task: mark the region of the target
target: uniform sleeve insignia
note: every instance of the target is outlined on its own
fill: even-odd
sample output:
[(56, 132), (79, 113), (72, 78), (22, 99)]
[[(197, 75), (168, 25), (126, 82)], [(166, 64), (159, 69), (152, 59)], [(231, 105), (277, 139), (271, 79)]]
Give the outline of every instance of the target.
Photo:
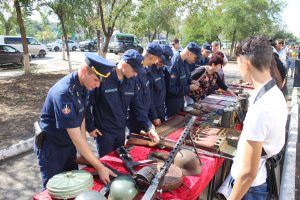
[(63, 104), (62, 107), (62, 113), (65, 115), (69, 115), (71, 112), (71, 105), (69, 104)]
[(175, 74), (172, 74), (170, 77), (173, 79), (176, 77)]

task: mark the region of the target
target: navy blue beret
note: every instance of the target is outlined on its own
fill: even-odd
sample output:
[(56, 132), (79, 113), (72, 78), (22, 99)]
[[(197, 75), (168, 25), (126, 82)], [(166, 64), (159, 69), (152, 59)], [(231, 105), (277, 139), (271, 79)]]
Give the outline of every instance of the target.
[(172, 64), (171, 60), (173, 56), (173, 51), (169, 45), (163, 45), (162, 47), (163, 53), (161, 57), (162, 61), (163, 61), (164, 65), (171, 66)]
[(206, 43), (202, 45), (204, 46), (201, 48), (205, 49), (208, 53), (211, 53), (212, 52), (211, 45)]
[(199, 46), (195, 43), (194, 42), (190, 42), (189, 44), (188, 42), (187, 48), (188, 50), (196, 55), (198, 56), (196, 57), (201, 57), (201, 50)]
[(147, 52), (153, 55), (160, 57), (163, 53), (163, 51), (159, 44), (153, 43), (149, 43), (146, 49)]
[(88, 52), (86, 53), (85, 54), (86, 58), (85, 61), (88, 66), (92, 68), (97, 76), (101, 76), (106, 78), (107, 77), (111, 74), (110, 73), (116, 65), (104, 58), (98, 55), (93, 53)]
[(123, 54), (122, 59), (123, 60), (131, 66), (138, 74), (142, 74), (146, 73), (146, 71), (143, 66), (142, 63), (144, 59), (144, 58), (138, 51), (131, 49), (129, 49)]

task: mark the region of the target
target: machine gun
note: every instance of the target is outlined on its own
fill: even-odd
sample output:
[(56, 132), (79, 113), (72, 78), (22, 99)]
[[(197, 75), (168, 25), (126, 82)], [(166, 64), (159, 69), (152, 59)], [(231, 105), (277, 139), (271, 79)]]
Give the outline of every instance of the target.
[[(168, 159), (166, 160), (164, 164), (161, 168), (159, 172), (156, 173), (154, 178), (153, 178), (149, 187), (146, 191), (142, 199), (143, 200), (151, 200), (155, 198), (156, 193), (161, 185), (163, 181), (164, 177), (168, 171), (168, 170), (173, 162), (176, 155), (180, 150), (180, 148), (183, 143), (185, 139), (189, 134), (190, 137), (190, 132), (193, 127), (195, 120), (195, 116), (193, 116), (189, 121), (189, 122), (185, 128), (179, 139), (169, 155)], [(197, 155), (200, 161), (199, 155), (197, 153)], [(195, 144), (194, 146), (195, 150), (196, 150)]]

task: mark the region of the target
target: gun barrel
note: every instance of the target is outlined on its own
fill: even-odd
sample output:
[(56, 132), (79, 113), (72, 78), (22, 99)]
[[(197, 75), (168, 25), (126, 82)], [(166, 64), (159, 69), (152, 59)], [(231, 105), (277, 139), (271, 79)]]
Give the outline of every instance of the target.
[(128, 152), (127, 151), (124, 147), (125, 146), (122, 146), (117, 149), (116, 150), (119, 156), (125, 165), (125, 166), (129, 171), (131, 175), (134, 175), (136, 173), (134, 169), (133, 168), (133, 167), (130, 162), (133, 160), (128, 156)]

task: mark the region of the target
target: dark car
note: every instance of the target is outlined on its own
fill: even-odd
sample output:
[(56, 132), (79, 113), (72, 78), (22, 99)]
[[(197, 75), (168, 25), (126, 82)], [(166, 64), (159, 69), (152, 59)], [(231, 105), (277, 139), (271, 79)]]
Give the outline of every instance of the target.
[(130, 49), (134, 49), (140, 53), (142, 54), (143, 52), (143, 47), (133, 42), (124, 41), (121, 41), (117, 42), (113, 50), (114, 53), (116, 54), (120, 53), (124, 53), (126, 50)]
[[(7, 64), (11, 63), (16, 64), (22, 64), (23, 60), (23, 53), (19, 51), (13, 47), (8, 45), (0, 45), (0, 64)], [(31, 57), (30, 55), (30, 59), (31, 61)]]
[(138, 44), (139, 42), (135, 35), (131, 34), (123, 33), (115, 33), (117, 34), (113, 34), (110, 40), (110, 42), (108, 48), (109, 52), (112, 52), (116, 54), (120, 53), (124, 53), (126, 50), (130, 49), (134, 49), (138, 51), (138, 52), (142, 54), (143, 52), (143, 47)]
[(79, 47), (81, 51), (83, 51), (87, 50), (91, 52), (92, 51), (96, 51), (97, 49), (97, 39), (95, 38), (93, 39), (84, 41), (79, 43)]

